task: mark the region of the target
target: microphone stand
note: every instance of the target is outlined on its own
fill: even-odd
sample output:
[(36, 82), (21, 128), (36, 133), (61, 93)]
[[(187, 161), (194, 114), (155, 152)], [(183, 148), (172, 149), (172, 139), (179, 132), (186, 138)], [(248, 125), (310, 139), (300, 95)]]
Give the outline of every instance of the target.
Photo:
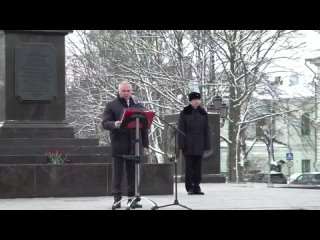
[[(157, 115), (158, 114), (155, 114), (159, 119), (165, 123), (174, 130), (174, 138), (175, 142), (174, 153), (171, 159), (173, 159), (170, 161), (174, 161), (174, 176), (175, 194), (175, 198), (173, 203), (171, 204), (170, 204), (159, 206), (156, 205), (151, 208), (151, 210), (156, 210), (160, 208), (177, 205), (187, 209), (189, 210), (193, 210), (192, 209), (184, 205), (180, 204), (178, 200), (177, 187), (177, 157), (178, 153), (177, 148), (177, 141), (176, 137), (178, 132), (183, 135), (185, 136), (187, 135), (176, 127)], [(136, 103), (138, 104), (147, 110), (150, 111), (149, 109), (144, 106), (140, 103)]]

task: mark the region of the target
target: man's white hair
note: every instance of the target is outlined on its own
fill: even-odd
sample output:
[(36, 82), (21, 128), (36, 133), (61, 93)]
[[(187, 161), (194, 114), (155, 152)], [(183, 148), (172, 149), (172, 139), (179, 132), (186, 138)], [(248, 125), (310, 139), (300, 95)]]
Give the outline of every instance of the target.
[(120, 86), (125, 85), (130, 85), (132, 89), (132, 84), (129, 82), (127, 81), (123, 81), (119, 84), (118, 89), (120, 92)]

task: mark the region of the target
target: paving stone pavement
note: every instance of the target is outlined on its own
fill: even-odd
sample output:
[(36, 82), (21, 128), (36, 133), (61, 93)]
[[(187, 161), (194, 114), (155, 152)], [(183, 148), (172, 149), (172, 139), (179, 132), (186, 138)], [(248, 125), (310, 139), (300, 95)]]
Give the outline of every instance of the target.
[[(308, 210), (320, 210), (320, 188), (309, 189), (303, 188), (288, 188), (288, 185), (275, 185), (271, 186), (261, 183), (242, 183), (238, 184), (222, 183), (207, 183), (201, 184), (201, 188), (205, 193), (205, 195), (187, 195), (184, 187), (184, 183), (178, 183), (178, 202), (183, 205), (194, 210), (261, 210), (288, 209), (297, 210), (301, 209)], [(99, 197), (47, 198), (28, 198), (6, 199), (0, 199), (0, 210), (111, 210), (113, 200), (113, 196), (101, 196)], [(157, 206), (161, 206), (174, 203), (175, 195), (151, 195), (149, 196), (141, 196), (155, 202)], [(142, 198), (140, 202), (144, 207), (133, 210), (150, 210), (154, 206), (148, 201)], [(187, 210), (179, 205), (174, 205), (158, 209), (161, 210)], [(126, 210), (125, 202), (119, 210)]]

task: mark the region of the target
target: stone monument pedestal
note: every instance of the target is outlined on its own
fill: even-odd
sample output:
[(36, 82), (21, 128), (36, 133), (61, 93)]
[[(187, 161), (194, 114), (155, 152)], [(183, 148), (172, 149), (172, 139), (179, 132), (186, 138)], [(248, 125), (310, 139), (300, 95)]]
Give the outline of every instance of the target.
[[(99, 139), (81, 139), (75, 138), (73, 128), (66, 122), (65, 115), (66, 106), (65, 101), (65, 35), (73, 31), (65, 30), (5, 30), (0, 32), (0, 198), (35, 197), (70, 197), (111, 195), (112, 171), (112, 161), (109, 147), (99, 146)], [(142, 174), (148, 175), (150, 173), (158, 174), (149, 181), (142, 182), (141, 192), (145, 194), (172, 194), (173, 184), (170, 174), (171, 164), (157, 165), (142, 165)], [(63, 151), (67, 156), (71, 163), (56, 165), (51, 164), (45, 153), (58, 150)], [(153, 186), (162, 186), (157, 189)], [(160, 174), (164, 172), (169, 174)]]
[(70, 125), (65, 122), (55, 122), (31, 121), (7, 121), (9, 120), (3, 122), (2, 126), (0, 126), (0, 138), (74, 138), (74, 133), (73, 129)]
[(0, 32), (0, 138), (45, 138), (52, 137), (59, 138), (74, 137), (73, 128), (68, 125), (65, 120), (65, 35), (71, 32), (70, 30), (5, 30)]

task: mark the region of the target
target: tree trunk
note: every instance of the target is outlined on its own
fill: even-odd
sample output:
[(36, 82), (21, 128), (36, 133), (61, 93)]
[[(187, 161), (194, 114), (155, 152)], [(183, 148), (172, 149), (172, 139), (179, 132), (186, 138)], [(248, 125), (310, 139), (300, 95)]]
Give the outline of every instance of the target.
[[(228, 171), (228, 178), (230, 182), (236, 182), (237, 178), (236, 173), (236, 169), (237, 165), (236, 163), (237, 159), (240, 159), (240, 148), (238, 144), (237, 143), (237, 123), (239, 122), (240, 118), (240, 107), (236, 107), (235, 108), (234, 103), (230, 102), (230, 117), (229, 115), (230, 120), (228, 128), (230, 144), (229, 143), (229, 147), (228, 164), (229, 162)], [(238, 173), (242, 172), (243, 168), (238, 165)], [(238, 152), (236, 149), (238, 146)], [(238, 153), (238, 156), (235, 155)]]

